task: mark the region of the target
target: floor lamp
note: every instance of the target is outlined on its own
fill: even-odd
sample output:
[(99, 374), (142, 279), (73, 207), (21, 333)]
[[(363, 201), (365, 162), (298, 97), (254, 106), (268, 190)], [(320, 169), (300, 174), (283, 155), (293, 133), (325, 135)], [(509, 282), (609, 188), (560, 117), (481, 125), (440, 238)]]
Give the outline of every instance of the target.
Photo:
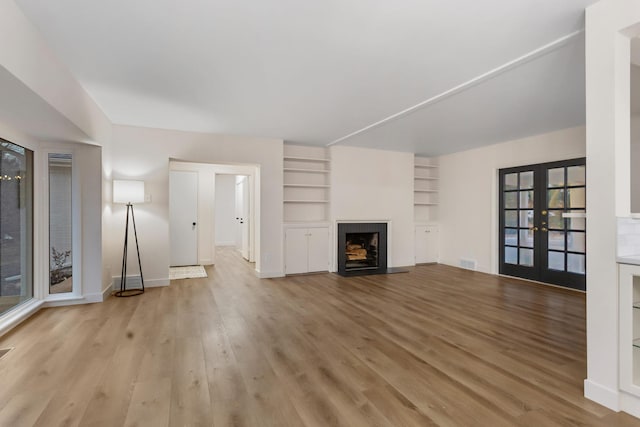
[[(144, 293), (144, 282), (140, 258), (140, 254), (134, 212), (133, 203), (140, 203), (144, 202), (144, 181), (126, 180), (113, 180), (113, 203), (126, 203), (127, 209), (124, 244), (121, 275), (120, 290), (113, 294), (118, 297), (128, 297), (138, 295)], [(141, 288), (128, 289), (126, 288), (129, 229), (130, 217), (133, 228), (140, 274), (141, 284)]]

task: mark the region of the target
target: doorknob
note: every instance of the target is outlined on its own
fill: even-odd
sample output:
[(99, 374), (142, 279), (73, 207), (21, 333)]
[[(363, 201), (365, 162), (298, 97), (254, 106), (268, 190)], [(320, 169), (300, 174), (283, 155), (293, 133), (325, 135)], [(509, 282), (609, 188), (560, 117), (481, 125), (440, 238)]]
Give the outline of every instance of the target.
[(196, 222), (193, 222), (192, 225), (193, 226), (195, 227), (196, 226)]
[(544, 210), (540, 213), (543, 215), (547, 215), (548, 212), (545, 210)]
[(549, 230), (545, 227), (542, 227), (541, 231), (545, 232)]
[(538, 227), (534, 227), (533, 226), (532, 231), (538, 231)]

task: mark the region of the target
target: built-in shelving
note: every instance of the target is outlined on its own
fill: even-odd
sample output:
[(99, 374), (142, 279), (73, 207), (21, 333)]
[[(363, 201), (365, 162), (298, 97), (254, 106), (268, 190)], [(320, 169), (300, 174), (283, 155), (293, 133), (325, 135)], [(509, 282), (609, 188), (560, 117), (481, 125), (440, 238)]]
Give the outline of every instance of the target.
[(301, 157), (296, 156), (285, 156), (282, 158), (286, 161), (290, 161), (288, 160), (294, 161), (315, 162), (327, 163), (330, 162), (330, 159), (326, 158)]
[(439, 201), (439, 165), (435, 163), (435, 159), (423, 157), (414, 157), (414, 218), (417, 223), (429, 223), (437, 221), (437, 208)]
[(297, 188), (330, 188), (330, 185), (324, 185), (306, 184), (284, 184), (284, 187)]
[(284, 144), (283, 164), (284, 218), (284, 223), (297, 223), (327, 221), (329, 216), (330, 186), (330, 161), (328, 149), (324, 147), (299, 146), (290, 144)]
[(283, 171), (286, 172), (294, 172), (309, 173), (313, 173), (328, 174), (329, 170), (312, 169), (298, 168), (284, 168)]
[(640, 398), (640, 266), (628, 264), (619, 264), (619, 288), (618, 293), (620, 310), (619, 315), (619, 348), (620, 360), (619, 379), (622, 390)]
[(329, 200), (312, 200), (299, 199), (295, 200), (285, 200), (282, 202), (287, 203), (321, 203), (319, 204), (325, 203), (329, 203)]

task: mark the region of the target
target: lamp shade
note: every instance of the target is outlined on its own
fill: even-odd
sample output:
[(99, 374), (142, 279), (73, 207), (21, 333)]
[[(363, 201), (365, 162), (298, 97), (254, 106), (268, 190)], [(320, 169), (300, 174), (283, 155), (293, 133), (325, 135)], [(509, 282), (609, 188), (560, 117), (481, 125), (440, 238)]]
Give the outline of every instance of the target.
[(113, 180), (113, 203), (140, 203), (144, 202), (145, 195), (144, 186), (144, 181), (132, 180)]

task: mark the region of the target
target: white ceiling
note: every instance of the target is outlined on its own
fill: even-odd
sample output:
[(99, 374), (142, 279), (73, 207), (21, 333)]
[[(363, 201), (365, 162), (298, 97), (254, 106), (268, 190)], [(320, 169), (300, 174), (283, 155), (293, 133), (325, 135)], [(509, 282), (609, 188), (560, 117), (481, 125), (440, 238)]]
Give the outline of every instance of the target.
[[(475, 78), (583, 28), (584, 8), (596, 0), (487, 0), (483, 1), (409, 0), (328, 0), (316, 2), (295, 0), (112, 0), (108, 1), (62, 0), (55, 1), (15, 0), (112, 121), (120, 124), (282, 138), (291, 142), (326, 145)], [(339, 143), (432, 154), (445, 153), (584, 123), (584, 40), (580, 34), (504, 72), (433, 104)]]

